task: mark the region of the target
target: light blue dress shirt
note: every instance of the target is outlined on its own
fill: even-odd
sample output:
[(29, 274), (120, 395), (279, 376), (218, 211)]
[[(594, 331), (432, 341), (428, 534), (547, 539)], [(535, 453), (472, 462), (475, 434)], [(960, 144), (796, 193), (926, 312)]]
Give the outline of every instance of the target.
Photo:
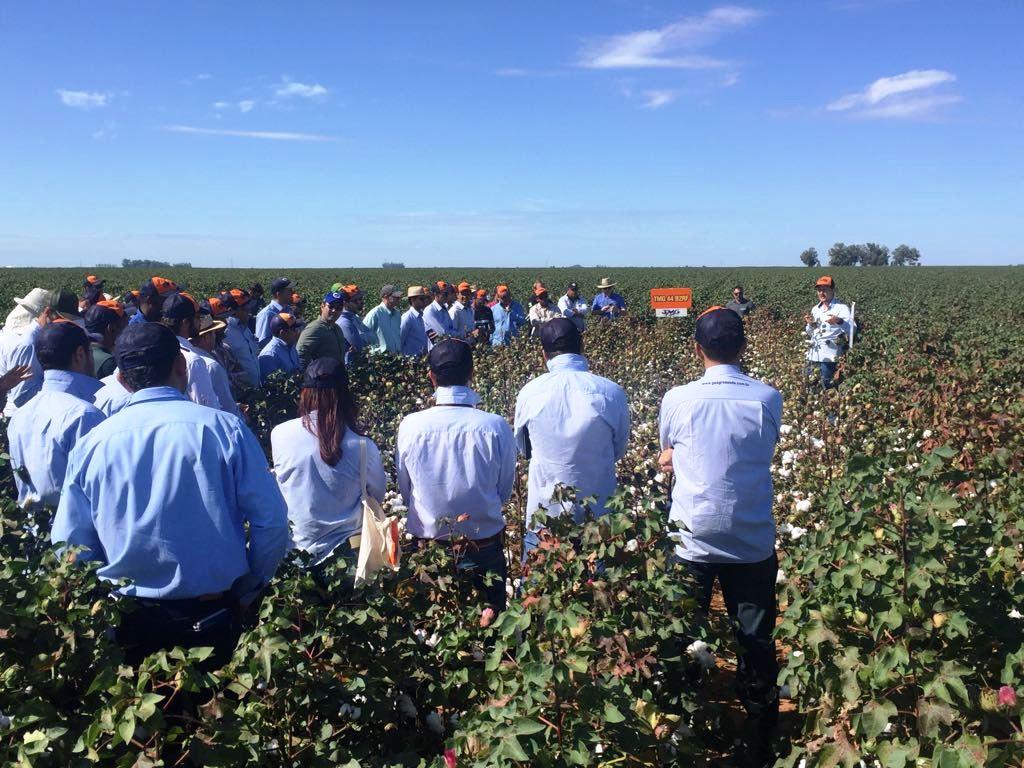
[[(316, 564), (326, 558), (339, 545), (361, 531), (362, 513), (360, 474), (360, 441), (366, 440), (367, 474), (367, 494), (378, 501), (383, 501), (386, 485), (386, 478), (379, 449), (372, 441), (347, 429), (342, 440), (342, 455), (337, 465), (329, 466), (320, 456), (318, 439), (303, 426), (301, 417), (277, 425), (271, 433), (272, 456), (278, 484), (286, 502), (292, 529), (293, 546), (312, 555)], [(311, 416), (314, 429), (316, 424), (316, 411)]]
[[(543, 506), (551, 516), (563, 512), (561, 504), (550, 501), (555, 485), (559, 483), (576, 488), (579, 497), (596, 496), (598, 500), (591, 510), (595, 517), (605, 514), (605, 503), (616, 487), (616, 463), (625, 453), (630, 433), (630, 415), (626, 394), (618, 384), (589, 372), (587, 361), (581, 354), (560, 354), (547, 361), (548, 372), (527, 383), (516, 398), (514, 432), (520, 451), (525, 454), (528, 438), (530, 447), (526, 524), (529, 529), (534, 511)], [(583, 521), (583, 508), (579, 506), (571, 509), (578, 523)]]
[(131, 394), (117, 379), (118, 370), (116, 368), (112, 374), (100, 380), (101, 387), (95, 394), (94, 405), (108, 417), (119, 411), (126, 405)]
[(399, 427), (396, 443), (397, 484), (408, 508), (407, 530), (415, 536), (425, 538), (448, 538), (452, 531), (475, 540), (493, 536), (506, 527), (502, 507), (511, 496), (516, 468), (516, 450), (512, 430), (501, 416), (474, 409), (479, 397), (470, 387), (439, 387), (435, 394), (436, 406), (405, 416)]
[[(592, 311), (595, 316), (601, 319), (610, 319), (615, 317), (626, 309), (626, 304), (624, 298), (619, 294), (613, 292), (610, 296), (606, 296), (603, 292), (599, 292), (594, 298), (592, 304)], [(614, 305), (615, 309), (610, 313), (600, 311), (605, 307), (609, 305)]]
[(131, 316), (128, 322), (129, 325), (143, 323), (148, 321), (144, 315), (141, 311), (137, 311), (136, 313)]
[(237, 417), (193, 403), (172, 387), (153, 387), (134, 393), (125, 407), (79, 441), (72, 453), (50, 540), (88, 548), (79, 556), (102, 561), (98, 576), (113, 581), (129, 579), (134, 583), (122, 589), (123, 594), (152, 598), (185, 599), (231, 590), (246, 604), (267, 584), (289, 544), (286, 508), (257, 439)]
[(18, 493), (18, 502), (21, 507), (41, 505), (57, 507), (70, 453), (78, 440), (105, 419), (104, 414), (90, 402), (100, 386), (96, 379), (70, 371), (49, 370), (44, 373), (44, 380), (40, 392), (14, 414), (8, 424), (9, 451)]
[(261, 373), (261, 381), (265, 382), (271, 373), (280, 370), (288, 374), (298, 370), (300, 364), (296, 348), (286, 343), (279, 337), (273, 336), (267, 344), (260, 352), (258, 359)]
[(242, 414), (234, 398), (230, 383), (230, 379), (226, 370), (220, 362), (214, 355), (199, 347), (193, 345), (192, 351), (206, 364), (213, 390), (218, 402), (218, 409), (242, 418)]
[(423, 319), (425, 330), (428, 334), (428, 351), (434, 344), (430, 339), (429, 332), (432, 331), (437, 334), (438, 342), (443, 337), (455, 337), (455, 327), (447, 309), (435, 300), (426, 307), (423, 313)]
[(369, 346), (375, 340), (376, 336), (363, 322), (357, 314), (348, 310), (343, 310), (336, 322), (341, 329), (349, 346), (346, 355), (345, 364), (350, 364), (352, 360), (363, 356), (363, 350)]
[(255, 320), (255, 337), (259, 346), (264, 347), (272, 337), (272, 333), (270, 327), (271, 320), (285, 310), (285, 307), (277, 302), (276, 300), (272, 300), (269, 304), (260, 310), (257, 314)]
[(426, 354), (428, 341), (425, 330), (425, 326), (422, 313), (410, 307), (402, 316), (400, 329), (401, 339), (401, 354), (408, 356), (417, 356)]
[(709, 368), (701, 379), (669, 390), (662, 402), (659, 424), (661, 448), (673, 448), (674, 484), (670, 517), (686, 526), (676, 553), (686, 561), (718, 563), (750, 563), (763, 561), (773, 554), (775, 546), (775, 526), (772, 514), (773, 486), (769, 468), (778, 439), (782, 415), (782, 395), (773, 387), (743, 374), (737, 365), (720, 365)]
[(364, 317), (363, 321), (365, 325), (375, 336), (375, 340), (371, 346), (371, 351), (377, 353), (384, 353), (399, 354), (401, 350), (401, 325), (402, 313), (397, 308), (392, 310), (387, 308), (384, 303), (380, 303), (369, 311)]
[(255, 388), (259, 388), (261, 379), (258, 360), (259, 346), (253, 334), (246, 325), (241, 324), (236, 317), (229, 317), (225, 331), (224, 345), (231, 353), (239, 364), (241, 369), (239, 378), (244, 385)]
[(518, 336), (520, 328), (527, 323), (527, 318), (522, 306), (519, 302), (513, 300), (507, 309), (497, 302), (492, 308), (495, 329), (491, 338), (492, 346), (502, 346), (510, 343), (512, 338)]
[(35, 354), (33, 343), (36, 334), (40, 328), (37, 322), (33, 322), (30, 326), (19, 334), (6, 329), (0, 335), (0, 376), (19, 366), (30, 366), (32, 373), (32, 377), (9, 390), (3, 414), (10, 417), (39, 391), (43, 382), (43, 370)]

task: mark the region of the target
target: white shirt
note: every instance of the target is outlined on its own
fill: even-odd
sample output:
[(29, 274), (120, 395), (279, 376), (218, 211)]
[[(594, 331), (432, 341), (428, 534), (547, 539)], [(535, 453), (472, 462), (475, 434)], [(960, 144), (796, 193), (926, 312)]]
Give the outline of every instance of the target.
[(675, 475), (670, 518), (685, 526), (677, 552), (686, 561), (720, 563), (750, 563), (763, 561), (773, 554), (775, 545), (775, 526), (772, 514), (773, 491), (770, 468), (782, 418), (782, 395), (770, 386), (743, 374), (736, 365), (719, 365), (708, 369), (700, 380), (672, 388), (663, 399), (659, 421), (661, 448), (673, 448), (673, 467)]
[(558, 300), (558, 308), (563, 316), (572, 320), (582, 332), (585, 327), (585, 319), (591, 310), (591, 304), (578, 295), (575, 300), (571, 299), (565, 294)]
[(235, 358), (241, 368), (239, 378), (245, 386), (259, 388), (261, 383), (258, 359), (259, 346), (254, 336), (246, 324), (240, 323), (237, 318), (232, 316), (227, 319), (227, 326), (223, 344)]
[[(325, 463), (320, 455), (318, 439), (303, 427), (301, 417), (281, 423), (271, 431), (271, 443), (274, 467), (278, 484), (286, 502), (291, 525), (293, 546), (311, 554), (316, 562), (323, 560), (340, 544), (361, 531), (362, 511), (360, 476), (360, 440), (366, 440), (367, 491), (370, 496), (382, 502), (386, 487), (386, 478), (379, 450), (373, 441), (347, 429), (342, 439), (342, 456), (334, 467)], [(316, 412), (310, 415), (315, 429)]]
[(464, 305), (460, 301), (456, 301), (449, 310), (449, 314), (454, 328), (454, 336), (464, 339), (467, 339), (475, 328), (475, 322), (474, 311), (472, 307)]
[(178, 339), (181, 350), (186, 362), (187, 374), (186, 396), (195, 403), (222, 410), (220, 401), (215, 391), (210, 372), (205, 360), (198, 354), (188, 339), (179, 336)]
[[(839, 338), (845, 334), (849, 337), (853, 331), (850, 308), (833, 297), (831, 303), (824, 305), (819, 302), (811, 311), (812, 322), (806, 325), (805, 334), (810, 337), (807, 360), (811, 362), (835, 362), (840, 353)], [(827, 318), (833, 314), (844, 322), (834, 325), (827, 322)]]
[(241, 418), (242, 414), (234, 398), (230, 385), (230, 381), (226, 370), (212, 354), (198, 347), (193, 346), (193, 350), (207, 366), (213, 389), (219, 401), (221, 410)]
[[(516, 450), (511, 428), (501, 416), (474, 409), (479, 397), (470, 387), (438, 387), (435, 396), (436, 406), (405, 416), (399, 427), (396, 443), (397, 485), (409, 510), (407, 530), (420, 538), (448, 538), (452, 531), (474, 540), (491, 537), (506, 527), (502, 507), (511, 496), (515, 476)], [(467, 518), (459, 523), (458, 518), (464, 514)]]
[(12, 369), (21, 365), (28, 365), (32, 370), (33, 377), (18, 384), (8, 392), (3, 414), (9, 418), (17, 411), (19, 406), (25, 404), (40, 390), (43, 380), (43, 369), (35, 355), (33, 343), (35, 335), (41, 327), (35, 321), (20, 333), (7, 328), (0, 332), (0, 375), (5, 374)]
[(543, 306), (538, 302), (531, 306), (527, 316), (535, 332), (538, 327), (544, 323), (552, 319), (558, 318), (563, 316), (554, 303), (549, 301), (546, 307)]
[[(516, 400), (514, 432), (520, 451), (526, 454), (527, 439), (530, 446), (526, 524), (529, 530), (534, 511), (543, 506), (549, 515), (561, 514), (562, 506), (551, 499), (556, 483), (575, 487), (579, 498), (596, 495), (597, 501), (591, 510), (595, 517), (606, 513), (605, 502), (616, 489), (616, 463), (625, 453), (630, 433), (630, 417), (626, 394), (618, 384), (589, 372), (586, 358), (576, 354), (560, 354), (547, 361), (548, 372), (524, 385)], [(579, 505), (572, 510), (577, 522), (583, 522), (584, 509)]]
[(448, 313), (447, 309), (436, 300), (427, 306), (422, 314), (425, 330), (428, 334), (428, 351), (433, 347), (434, 342), (430, 341), (429, 332), (432, 331), (436, 333), (438, 337), (451, 337), (454, 333), (454, 326), (451, 318)]

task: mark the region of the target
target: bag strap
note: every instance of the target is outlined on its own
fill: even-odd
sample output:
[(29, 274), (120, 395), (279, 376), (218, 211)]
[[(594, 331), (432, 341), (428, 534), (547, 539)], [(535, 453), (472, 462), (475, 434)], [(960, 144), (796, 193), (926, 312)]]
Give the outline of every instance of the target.
[(361, 437), (359, 442), (360, 448), (360, 478), (361, 498), (364, 502), (367, 497), (367, 476), (366, 464), (367, 460), (366, 455), (366, 437)]

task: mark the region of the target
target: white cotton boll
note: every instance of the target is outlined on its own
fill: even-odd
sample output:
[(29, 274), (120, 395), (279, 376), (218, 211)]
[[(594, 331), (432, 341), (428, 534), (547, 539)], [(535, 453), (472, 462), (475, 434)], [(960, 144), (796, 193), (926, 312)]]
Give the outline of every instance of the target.
[(665, 481), (665, 474), (661, 472), (658, 472), (654, 477), (655, 482), (660, 483), (664, 483)]
[(998, 486), (996, 480), (990, 480), (988, 484), (990, 489), (995, 490)]
[(1022, 614), (1015, 608), (1008, 613), (1008, 617), (1012, 619), (1022, 619)]
[(637, 540), (634, 538), (627, 541), (624, 548), (626, 552), (636, 552), (639, 546)]
[(930, 439), (933, 433), (931, 429), (925, 429), (922, 434), (923, 439)]
[(792, 426), (787, 424), (780, 425), (779, 431), (781, 435), (788, 435), (792, 432), (793, 428)]
[(400, 694), (396, 701), (399, 713), (408, 718), (415, 718), (417, 714), (416, 706), (407, 694)]
[(807, 533), (808, 529), (798, 526), (794, 526), (790, 529), (789, 533), (791, 540), (794, 541), (798, 540)]
[(699, 640), (694, 640), (687, 648), (687, 652), (691, 658), (698, 662), (703, 669), (710, 669), (715, 666), (715, 656), (706, 642)]
[(791, 471), (788, 467), (784, 467), (778, 470), (778, 474), (782, 477), (787, 478), (791, 475)]
[(804, 655), (802, 651), (800, 650), (794, 650), (791, 652), (791, 656), (795, 658), (800, 658)]
[(824, 440), (817, 438), (811, 438), (811, 446), (817, 450), (821, 450), (825, 445)]
[(785, 494), (779, 492), (776, 496), (776, 503), (781, 504), (785, 501)]
[(787, 466), (793, 464), (795, 460), (795, 454), (792, 450), (788, 450), (783, 452), (781, 459), (783, 466)]
[(804, 513), (810, 511), (811, 507), (811, 501), (808, 499), (802, 499), (804, 500), (797, 501), (795, 507), (797, 512)]
[(780, 568), (777, 572), (776, 580), (776, 584), (782, 584), (786, 583), (787, 579), (785, 571)]
[(995, 552), (995, 550), (994, 546), (989, 546), (985, 551), (986, 557), (992, 557)]
[(435, 710), (426, 715), (424, 721), (428, 729), (435, 734), (442, 735), (444, 732), (444, 727), (443, 722), (439, 714)]
[(953, 529), (954, 528), (966, 527), (968, 524), (966, 520), (962, 518), (958, 518), (952, 525)]
[(425, 643), (428, 647), (433, 648), (439, 643), (440, 637), (438, 633), (434, 632), (430, 637), (426, 639)]

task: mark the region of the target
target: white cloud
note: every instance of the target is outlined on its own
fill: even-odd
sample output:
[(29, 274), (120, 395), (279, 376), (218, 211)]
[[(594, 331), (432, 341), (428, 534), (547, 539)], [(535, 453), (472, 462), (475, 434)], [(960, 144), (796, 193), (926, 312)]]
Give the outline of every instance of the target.
[(241, 113), (247, 113), (251, 111), (254, 107), (256, 103), (254, 100), (243, 100), (238, 102), (238, 107)]
[(196, 75), (195, 79), (201, 81), (212, 79), (212, 75), (208, 73), (201, 73)]
[(56, 92), (65, 106), (84, 109), (89, 109), (106, 106), (111, 96), (111, 93), (80, 91), (76, 91), (57, 89)]
[(264, 131), (250, 131), (223, 129), (214, 129), (180, 125), (164, 126), (164, 130), (171, 132), (191, 134), (225, 136), (284, 141), (322, 142), (335, 141), (335, 137), (317, 134), (290, 132)]
[(328, 94), (328, 89), (319, 83), (311, 85), (293, 81), (285, 77), (282, 82), (276, 89), (275, 93), (280, 98), (287, 98), (298, 97), (317, 100), (322, 99)]
[(906, 118), (926, 115), (937, 107), (961, 101), (959, 94), (923, 93), (957, 81), (954, 74), (941, 70), (911, 70), (897, 75), (877, 79), (860, 92), (845, 95), (825, 106), (827, 111), (847, 113), (862, 117), (889, 118)]
[(212, 107), (216, 110), (223, 110), (229, 108), (229, 103), (225, 101), (217, 101), (212, 104)]
[(218, 101), (212, 103), (212, 109), (219, 111), (223, 111), (237, 106), (238, 110), (242, 113), (249, 113), (256, 105), (256, 100), (243, 100), (238, 102)]
[(685, 69), (709, 69), (727, 66), (729, 62), (696, 52), (700, 48), (712, 43), (726, 32), (746, 26), (763, 16), (763, 11), (739, 6), (721, 6), (702, 15), (690, 17), (660, 28), (617, 35), (595, 41), (586, 46), (578, 58), (578, 66), (595, 69), (671, 68)]
[(645, 109), (658, 109), (674, 101), (677, 97), (677, 92), (672, 90), (648, 90), (643, 93), (644, 101), (641, 107)]

